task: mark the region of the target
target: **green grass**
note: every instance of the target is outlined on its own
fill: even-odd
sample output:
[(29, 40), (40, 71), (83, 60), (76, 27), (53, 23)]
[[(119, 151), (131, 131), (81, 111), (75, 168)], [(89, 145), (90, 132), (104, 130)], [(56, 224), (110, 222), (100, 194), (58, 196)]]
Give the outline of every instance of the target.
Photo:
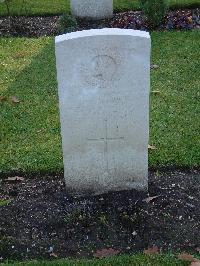
[[(1, 129), (0, 166), (1, 172), (21, 171), (26, 172), (54, 172), (63, 170), (60, 131), (54, 50), (54, 38), (29, 39), (25, 38), (0, 38), (0, 95), (7, 97), (7, 101), (3, 101), (0, 106), (1, 110)], [(151, 91), (160, 90), (159, 94), (151, 93), (150, 143), (156, 146), (156, 150), (150, 151), (149, 160), (149, 166), (173, 165), (180, 166), (199, 166), (200, 160), (200, 127), (198, 122), (200, 116), (199, 93), (200, 89), (199, 76), (199, 61), (200, 53), (199, 49), (200, 35), (198, 31), (190, 31), (186, 32), (158, 32), (152, 33), (152, 62), (160, 67), (152, 71), (151, 81), (152, 85)], [(14, 104), (9, 100), (9, 96), (17, 96), (21, 103)]]
[[(70, 12), (70, 1), (68, 0), (47, 0), (43, 1), (39, 0), (26, 0), (27, 4), (23, 7), (22, 2), (23, 4), (23, 0), (12, 0), (10, 3), (10, 8), (11, 14), (16, 15), (42, 15), (61, 14), (65, 12)], [(129, 10), (133, 9), (131, 10), (139, 9), (139, 4), (138, 0), (114, 0), (114, 7), (115, 11)], [(198, 5), (199, 7), (199, 0), (169, 0), (170, 6), (171, 8), (186, 7), (193, 7)], [(0, 4), (0, 15), (5, 15), (7, 14), (7, 10), (5, 4)]]
[(3, 139), (0, 150), (1, 154), (1, 170), (6, 171), (18, 170), (27, 171), (34, 171), (45, 170), (54, 171), (62, 168), (62, 162), (60, 140), (60, 135), (58, 106), (56, 76), (53, 40), (49, 38), (33, 39), (16, 39), (0, 39), (0, 46), (1, 62), (0, 66), (1, 78), (1, 95), (8, 95), (6, 96), (16, 95), (21, 102), (18, 104), (12, 104), (9, 100), (2, 103), (1, 110), (1, 139)]
[[(139, 1), (135, 0), (114, 0), (114, 7), (115, 11), (131, 10), (135, 10), (139, 9)], [(190, 7), (190, 8), (195, 7), (200, 5), (199, 1), (197, 0), (168, 0), (170, 8), (175, 9), (175, 8)]]
[(4, 206), (8, 205), (11, 201), (12, 200), (0, 200), (0, 207), (3, 206)]
[(21, 266), (25, 265), (30, 266), (58, 266), (62, 265), (71, 266), (100, 266), (104, 265), (109, 266), (115, 266), (119, 265), (128, 266), (178, 266), (189, 266), (191, 263), (178, 260), (172, 255), (164, 255), (148, 256), (140, 254), (132, 256), (125, 255), (117, 256), (105, 259), (83, 260), (65, 260), (43, 261), (37, 261), (21, 263), (14, 263), (16, 262), (1, 264), (3, 266), (10, 265), (17, 266)]

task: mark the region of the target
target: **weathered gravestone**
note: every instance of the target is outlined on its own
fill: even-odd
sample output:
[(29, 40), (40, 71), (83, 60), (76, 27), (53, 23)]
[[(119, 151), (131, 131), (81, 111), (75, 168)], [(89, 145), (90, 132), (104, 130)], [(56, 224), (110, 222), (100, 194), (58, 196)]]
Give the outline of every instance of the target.
[(112, 17), (113, 13), (113, 0), (71, 0), (71, 11), (72, 15), (73, 15), (80, 18), (94, 19), (95, 20)]
[(110, 190), (141, 189), (147, 189), (148, 173), (148, 144), (149, 110), (150, 70), (150, 37), (147, 32), (119, 29), (102, 29), (76, 32), (56, 37), (57, 78), (58, 78), (61, 125), (66, 185), (69, 188), (84, 192), (102, 193)]

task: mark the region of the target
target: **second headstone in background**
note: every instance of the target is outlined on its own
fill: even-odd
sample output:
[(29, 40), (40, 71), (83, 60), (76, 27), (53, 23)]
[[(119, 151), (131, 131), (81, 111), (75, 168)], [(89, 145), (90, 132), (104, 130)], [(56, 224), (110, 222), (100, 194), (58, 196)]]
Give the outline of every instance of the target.
[(107, 18), (112, 17), (113, 13), (113, 0), (71, 0), (71, 12), (73, 16), (81, 18), (91, 19), (95, 20)]

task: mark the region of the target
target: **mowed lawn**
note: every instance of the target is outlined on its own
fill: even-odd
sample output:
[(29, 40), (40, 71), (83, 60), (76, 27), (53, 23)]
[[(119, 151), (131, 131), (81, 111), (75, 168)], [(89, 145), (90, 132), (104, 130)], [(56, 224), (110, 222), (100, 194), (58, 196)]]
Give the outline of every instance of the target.
[[(54, 39), (50, 37), (36, 39), (20, 38), (0, 38), (0, 95), (7, 98), (1, 99), (0, 108), (0, 146), (0, 166), (1, 172), (8, 173), (13, 171), (22, 172), (55, 172), (63, 170), (58, 103), (54, 47)], [(200, 38), (199, 31), (190, 31), (186, 32), (152, 32), (152, 63), (160, 67), (151, 71), (151, 95), (150, 128), (150, 144), (155, 146), (156, 150), (149, 150), (149, 166), (155, 166), (200, 166), (200, 125), (199, 121), (200, 113), (199, 95), (200, 87), (199, 77), (200, 73), (199, 64), (200, 52), (199, 48)], [(10, 99), (13, 95), (17, 98)], [(20, 103), (12, 103), (18, 100)]]
[(110, 258), (102, 259), (97, 259), (89, 260), (85, 259), (79, 260), (71, 260), (67, 259), (48, 261), (40, 261), (24, 262), (16, 263), (18, 262), (4, 263), (0, 265), (4, 266), (10, 265), (17, 266), (104, 266), (140, 266), (190, 266), (191, 262), (184, 261), (177, 259), (177, 257), (178, 256), (166, 254), (168, 255), (154, 255), (149, 256), (142, 254), (132, 255), (134, 256), (125, 255), (115, 256)]
[[(39, 0), (25, 0), (26, 6), (21, 4), (25, 1), (24, 0), (12, 0), (9, 5), (11, 13), (11, 14), (16, 15), (44, 15), (61, 14), (66, 12), (70, 12), (70, 0), (47, 0), (43, 1)], [(139, 1), (137, 0), (114, 0), (114, 10), (116, 11), (129, 10), (134, 10), (139, 9)], [(174, 8), (185, 7), (185, 8), (190, 7), (200, 6), (199, 0), (169, 0), (169, 2), (170, 8)], [(7, 14), (7, 10), (5, 4), (0, 3), (0, 16), (5, 15)]]

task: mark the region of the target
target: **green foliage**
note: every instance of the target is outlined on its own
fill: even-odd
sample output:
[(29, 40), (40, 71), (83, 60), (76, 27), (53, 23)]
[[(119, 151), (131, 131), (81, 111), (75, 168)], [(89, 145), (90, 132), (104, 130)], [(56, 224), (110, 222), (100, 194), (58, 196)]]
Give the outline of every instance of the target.
[(0, 206), (4, 206), (8, 205), (11, 201), (12, 200), (0, 200)]
[(165, 15), (168, 8), (168, 1), (166, 0), (140, 0), (140, 5), (145, 15), (150, 26), (154, 28), (161, 24), (163, 20)]
[(59, 33), (63, 34), (66, 33), (71, 32), (76, 30), (78, 26), (78, 24), (75, 17), (72, 16), (68, 14), (63, 14), (60, 19), (59, 21), (59, 25), (58, 27)]
[(89, 212), (88, 212), (81, 210), (78, 209), (76, 210), (71, 213), (66, 214), (65, 219), (64, 217), (64, 222), (66, 222), (69, 226), (70, 224), (73, 225), (79, 223), (79, 222), (86, 223), (92, 219), (92, 218)]
[(176, 256), (171, 254), (166, 254), (150, 256), (145, 255), (141, 253), (137, 253), (139, 254), (131, 255), (125, 255), (113, 256), (108, 258), (100, 259), (78, 259), (74, 260), (66, 259), (62, 259), (50, 261), (44, 261), (40, 260), (20, 262), (19, 263), (15, 262), (6, 262), (0, 265), (3, 266), (11, 266), (9, 265), (16, 266), (117, 266), (115, 265), (132, 266), (188, 266), (189, 262), (178, 260)]
[(10, 0), (0, 0), (0, 4), (4, 4), (5, 6), (7, 11), (7, 15), (10, 16), (11, 15), (10, 12), (10, 8), (9, 3), (12, 1)]
[[(28, 4), (27, 0), (21, 0), (20, 5), (18, 2), (18, 10), (17, 15), (26, 15), (31, 14), (31, 6), (30, 1)], [(3, 4), (6, 8), (6, 12), (8, 16), (12, 16), (13, 15), (12, 8), (14, 4), (14, 1), (12, 0), (0, 0), (0, 4)]]

